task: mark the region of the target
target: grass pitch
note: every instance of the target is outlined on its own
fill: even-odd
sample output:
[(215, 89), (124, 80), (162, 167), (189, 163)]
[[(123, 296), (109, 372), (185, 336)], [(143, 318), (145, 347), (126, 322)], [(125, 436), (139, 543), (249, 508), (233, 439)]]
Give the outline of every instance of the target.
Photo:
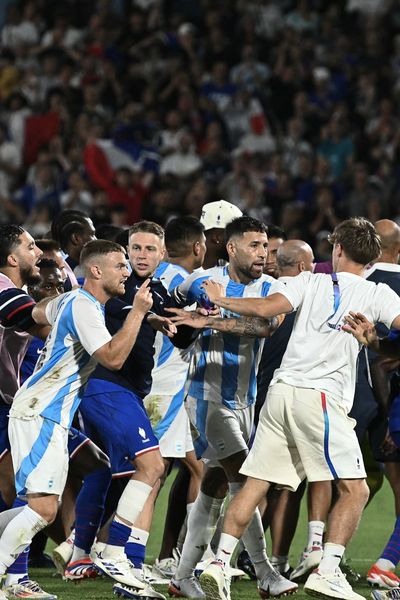
[[(394, 505), (392, 493), (386, 482), (384, 486), (375, 497), (365, 511), (358, 531), (350, 545), (347, 553), (351, 561), (351, 566), (363, 575), (379, 555), (386, 543), (394, 525)], [(33, 569), (30, 576), (39, 582), (46, 591), (57, 594), (59, 600), (105, 600), (113, 597), (111, 580), (103, 578), (88, 581), (78, 584), (64, 582), (50, 570)], [(165, 488), (161, 493), (157, 503), (152, 530), (149, 540), (146, 562), (151, 562), (157, 557), (160, 546), (166, 508), (166, 500), (169, 487), (168, 482)], [(300, 519), (294, 542), (292, 546), (290, 558), (291, 565), (295, 566), (306, 541), (306, 525), (307, 521), (305, 504), (303, 503)], [(255, 583), (250, 581), (242, 581), (232, 584), (232, 600), (247, 600), (258, 598)], [(365, 580), (359, 585), (354, 586), (354, 590), (366, 598), (370, 598), (370, 589)], [(303, 593), (301, 585), (299, 592), (292, 598), (303, 599), (310, 597)], [(159, 591), (167, 595), (166, 586), (156, 586)]]

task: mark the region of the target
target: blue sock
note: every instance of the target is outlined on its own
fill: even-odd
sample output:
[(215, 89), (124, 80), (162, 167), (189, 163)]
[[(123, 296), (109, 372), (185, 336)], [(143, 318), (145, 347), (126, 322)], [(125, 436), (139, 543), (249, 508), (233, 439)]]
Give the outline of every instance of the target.
[[(17, 558), (11, 566), (7, 568), (7, 573), (8, 581), (6, 581), (6, 585), (9, 585), (10, 583), (20, 581), (28, 578), (28, 563), (30, 547), (29, 545)], [(27, 502), (17, 497), (14, 501), (12, 508), (16, 508), (27, 505)], [(8, 577), (12, 575), (12, 578)]]
[(133, 565), (137, 569), (142, 569), (145, 558), (146, 546), (149, 535), (147, 531), (137, 528), (133, 527), (131, 530), (130, 536), (127, 543), (125, 547), (125, 552), (128, 558)]
[(392, 562), (395, 566), (399, 563), (400, 559), (400, 516), (396, 518), (395, 527), (393, 532), (380, 558), (388, 560)]
[(75, 514), (75, 546), (89, 553), (93, 544), (96, 534), (100, 526), (104, 510), (105, 499), (111, 480), (111, 470), (106, 468), (87, 475), (84, 480), (82, 487), (76, 501)]
[(109, 530), (109, 535), (108, 539), (107, 546), (118, 546), (122, 548), (125, 548), (127, 542), (131, 531), (131, 527), (119, 522), (114, 519), (111, 524)]

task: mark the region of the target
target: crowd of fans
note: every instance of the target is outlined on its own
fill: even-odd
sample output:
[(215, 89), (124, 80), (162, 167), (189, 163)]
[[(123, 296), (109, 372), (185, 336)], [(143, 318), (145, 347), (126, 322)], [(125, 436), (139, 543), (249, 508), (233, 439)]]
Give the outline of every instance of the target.
[[(66, 208), (84, 210), (96, 224), (109, 223), (126, 226), (143, 217), (164, 224), (173, 215), (200, 214), (203, 204), (221, 197), (237, 205), (247, 214), (283, 227), (289, 236), (312, 242), (319, 259), (324, 260), (331, 249), (326, 245), (327, 232), (346, 216), (365, 216), (374, 221), (384, 217), (400, 221), (399, 119), (398, 100), (400, 92), (400, 2), (396, 0), (218, 0), (130, 0), (66, 0), (62, 3), (45, 0), (8, 0), (0, 17), (0, 221), (23, 223), (35, 237), (45, 233), (58, 210)], [(105, 139), (131, 153), (132, 163), (103, 164)]]

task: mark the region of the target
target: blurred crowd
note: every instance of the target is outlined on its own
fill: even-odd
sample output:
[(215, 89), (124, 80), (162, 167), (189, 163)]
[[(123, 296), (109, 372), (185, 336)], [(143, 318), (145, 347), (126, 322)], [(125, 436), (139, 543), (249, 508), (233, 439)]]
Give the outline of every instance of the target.
[(91, 216), (95, 225), (106, 223), (125, 226), (145, 217), (164, 225), (171, 216), (191, 214), (199, 217), (203, 204), (222, 197), (241, 208), (244, 213), (283, 227), (289, 238), (301, 238), (313, 244), (318, 259), (323, 260), (331, 253), (326, 236), (342, 218), (358, 215), (372, 219), (391, 218), (400, 223), (400, 110), (400, 0), (183, 0), (2, 0), (0, 12), (0, 222), (22, 223), (37, 238), (48, 230), (50, 222), (60, 209), (79, 209)]

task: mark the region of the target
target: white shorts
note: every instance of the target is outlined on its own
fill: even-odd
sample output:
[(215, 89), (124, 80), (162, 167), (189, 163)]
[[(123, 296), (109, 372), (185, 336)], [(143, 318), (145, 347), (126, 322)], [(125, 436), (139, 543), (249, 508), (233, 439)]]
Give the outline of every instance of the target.
[(278, 484), (291, 490), (296, 490), (301, 481), (306, 477), (310, 482), (340, 479), (358, 479), (366, 477), (361, 450), (354, 429), (356, 421), (347, 416), (345, 408), (327, 395), (314, 389), (299, 388), (279, 382), (269, 388), (266, 400), (261, 410), (259, 422), (251, 450), (240, 471), (244, 475)]
[(9, 434), (16, 486), (17, 495), (22, 496), (32, 493), (52, 494), (61, 496), (65, 486), (68, 470), (69, 457), (68, 452), (68, 430), (56, 423), (40, 416), (27, 420), (14, 417), (10, 417), (8, 430)]
[(190, 423), (183, 402), (184, 394), (183, 390), (174, 396), (152, 395), (148, 395), (143, 402), (154, 432), (159, 442), (159, 447), (162, 457), (167, 458), (184, 458), (187, 453), (194, 450), (190, 429)]
[(232, 410), (222, 404), (207, 401), (187, 396), (185, 403), (190, 422), (194, 447), (197, 458), (203, 458), (208, 466), (220, 466), (218, 461), (229, 457), (243, 450), (247, 451), (254, 420), (254, 405), (241, 409)]

